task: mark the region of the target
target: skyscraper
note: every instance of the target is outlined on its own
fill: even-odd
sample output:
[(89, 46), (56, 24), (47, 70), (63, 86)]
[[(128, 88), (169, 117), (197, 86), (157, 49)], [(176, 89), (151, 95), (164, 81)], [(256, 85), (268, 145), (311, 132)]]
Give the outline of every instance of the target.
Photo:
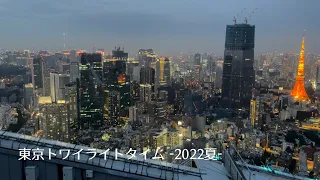
[(171, 64), (169, 59), (167, 58), (166, 57), (164, 64), (164, 80), (165, 80), (167, 85), (171, 85)]
[(31, 84), (25, 84), (24, 89), (24, 107), (28, 109), (30, 109), (32, 107), (34, 98), (33, 95), (34, 97), (33, 90), (33, 84), (29, 83)]
[(80, 127), (79, 120), (78, 122), (78, 117), (80, 116), (78, 104), (79, 99), (78, 98), (78, 94), (79, 92), (77, 82), (73, 82), (65, 85), (66, 89), (66, 99), (68, 114), (68, 118), (70, 122), (70, 126), (74, 127), (79, 129)]
[(140, 101), (143, 102), (149, 102), (153, 99), (152, 96), (153, 95), (152, 86), (149, 84), (140, 84)]
[(194, 55), (194, 76), (197, 81), (200, 81), (201, 67), (201, 54), (198, 53)]
[(200, 66), (201, 62), (201, 54), (197, 53), (194, 55), (194, 65), (196, 66)]
[[(127, 108), (131, 105), (131, 101), (130, 76), (126, 74), (127, 70), (127, 66), (128, 53), (126, 53), (122, 50), (120, 48), (116, 48), (112, 53), (112, 59), (106, 59), (103, 64), (103, 71), (104, 75), (103, 78), (105, 103), (104, 106), (107, 107), (120, 107), (120, 110), (117, 110), (118, 113), (112, 113), (112, 116), (111, 116), (109, 108), (105, 109), (105, 117), (110, 120), (113, 120), (116, 115), (124, 116), (128, 116), (128, 110)], [(118, 104), (109, 104), (111, 103), (120, 103)], [(119, 99), (115, 100), (116, 97), (119, 97)], [(118, 119), (119, 117), (115, 118)]]
[(108, 92), (107, 96), (106, 97), (106, 101), (104, 107), (105, 116), (107, 117), (107, 123), (110, 125), (116, 126), (120, 124), (120, 93), (117, 91), (111, 90), (113, 91)]
[(155, 86), (155, 71), (153, 68), (149, 67), (143, 67), (140, 71), (140, 100), (143, 102), (148, 102), (155, 98), (154, 97), (155, 93), (154, 94)]
[(139, 81), (132, 81), (131, 84), (131, 97), (133, 102), (137, 102), (140, 98), (140, 85)]
[(76, 50), (71, 50), (70, 53), (70, 62), (78, 62), (77, 57), (77, 56), (76, 52), (77, 54)]
[(59, 100), (66, 100), (65, 94), (67, 94), (67, 91), (65, 85), (69, 84), (70, 80), (70, 75), (68, 74), (50, 73), (50, 88), (51, 92), (52, 102), (56, 102)]
[(34, 90), (38, 90), (38, 93), (42, 94), (43, 96), (44, 92), (44, 61), (42, 57), (42, 56), (39, 55), (33, 59), (32, 77), (32, 81), (34, 89)]
[(316, 90), (320, 92), (320, 65), (318, 65), (316, 75)]
[(77, 62), (71, 62), (70, 65), (70, 81), (72, 82), (76, 82), (76, 79), (79, 78), (79, 63)]
[(131, 106), (130, 87), (130, 75), (128, 75), (126, 74), (127, 70), (127, 66), (126, 68), (128, 57), (128, 53), (124, 52), (124, 50), (120, 50), (120, 48), (118, 48), (113, 51), (112, 50), (112, 55), (113, 59), (116, 59), (116, 62), (118, 65), (115, 70), (115, 75), (117, 75), (117, 85), (116, 90), (118, 90), (120, 94), (120, 115), (123, 116), (127, 116), (128, 114), (127, 110), (125, 109)]
[(169, 83), (170, 85), (171, 81), (171, 66), (170, 59), (165, 57), (158, 58), (155, 64), (155, 90), (157, 90), (160, 86), (165, 85)]
[(254, 83), (254, 71), (253, 67), (254, 63), (255, 27), (254, 25), (244, 24), (236, 24), (232, 25), (227, 25), (226, 32), (225, 48), (224, 57), (222, 87), (222, 98), (225, 102), (225, 106), (229, 108), (240, 108), (244, 107), (246, 108), (250, 107), (250, 102), (252, 95), (252, 90)]
[(70, 53), (70, 82), (76, 82), (76, 79), (79, 78), (79, 59), (76, 51), (75, 50), (71, 50)]
[(103, 100), (102, 87), (102, 81), (101, 83), (102, 75), (102, 59), (101, 54), (97, 53), (91, 54), (84, 53), (81, 55), (80, 74), (80, 118), (82, 127), (88, 127), (91, 125), (101, 126), (103, 118), (102, 115)]
[(305, 90), (304, 83), (304, 63), (305, 45), (305, 41), (303, 36), (302, 42), (300, 54), (300, 57), (298, 67), (298, 72), (297, 72), (295, 84), (293, 89), (291, 93), (291, 96), (296, 100), (300, 101), (309, 100), (309, 98)]
[(54, 70), (52, 69), (47, 67), (47, 65), (44, 61), (44, 68), (43, 72), (44, 76), (43, 76), (44, 78), (43, 83), (44, 81), (43, 88), (43, 93), (45, 93), (41, 95), (44, 96), (49, 96), (51, 95), (50, 84), (50, 73)]
[(70, 126), (67, 111), (67, 105), (64, 101), (60, 101), (56, 104), (52, 104), (50, 100), (50, 97), (40, 97), (39, 100), (39, 130), (43, 131), (43, 136), (46, 138), (54, 140), (64, 141), (65, 142), (69, 142), (70, 138), (69, 133), (70, 133), (69, 128)]
[(128, 61), (126, 67), (127, 65), (126, 71), (126, 73), (129, 77), (130, 75), (130, 80), (133, 81), (134, 77), (134, 70), (135, 68), (139, 68), (138, 63), (138, 61), (137, 61), (132, 60)]
[(156, 56), (154, 52), (153, 53), (153, 49), (141, 49), (138, 51), (139, 67), (151, 67), (152, 63), (156, 62), (155, 61), (155, 58)]
[(145, 67), (140, 70), (140, 84), (148, 84), (152, 86), (152, 90), (154, 93), (155, 77), (155, 70), (153, 68), (149, 67)]

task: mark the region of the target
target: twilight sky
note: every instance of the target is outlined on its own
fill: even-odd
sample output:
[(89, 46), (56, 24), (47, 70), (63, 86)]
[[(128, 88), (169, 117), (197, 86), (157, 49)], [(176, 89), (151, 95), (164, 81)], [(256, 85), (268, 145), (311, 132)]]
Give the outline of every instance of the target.
[(117, 45), (124, 46), (126, 51), (133, 54), (140, 48), (152, 48), (162, 55), (174, 55), (180, 52), (212, 52), (223, 55), (226, 24), (233, 24), (233, 17), (246, 7), (246, 12), (239, 16), (238, 22), (243, 22), (244, 16), (250, 14), (255, 8), (259, 8), (248, 21), (256, 26), (256, 53), (269, 52), (276, 50), (286, 52), (298, 52), (303, 32), (306, 28), (306, 51), (311, 52), (320, 52), (320, 38), (319, 34), (320, 26), (319, 14), (320, 0), (214, 0), (29, 0), (0, 0), (0, 16), (1, 24), (0, 31), (1, 35), (0, 48), (13, 49), (38, 49), (61, 50), (63, 47), (63, 33), (66, 33), (67, 48), (91, 50), (93, 46), (109, 51)]

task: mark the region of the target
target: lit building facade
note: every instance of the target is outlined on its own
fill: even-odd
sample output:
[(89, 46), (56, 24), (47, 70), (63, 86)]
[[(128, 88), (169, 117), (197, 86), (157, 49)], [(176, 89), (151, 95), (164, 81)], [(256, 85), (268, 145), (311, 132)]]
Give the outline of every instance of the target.
[(149, 67), (142, 67), (140, 71), (140, 100), (143, 102), (148, 102), (154, 99), (155, 89), (155, 71), (153, 68)]
[(96, 126), (100, 126), (103, 121), (103, 115), (102, 111), (103, 103), (103, 95), (101, 79), (102, 79), (102, 57), (100, 53), (96, 53), (92, 54), (83, 53), (81, 56), (80, 73), (80, 118), (82, 127), (87, 128), (92, 125)]
[(132, 81), (131, 84), (131, 97), (133, 102), (135, 102), (139, 100), (140, 98), (140, 83), (137, 81)]
[(152, 99), (153, 92), (152, 90), (152, 86), (149, 84), (140, 84), (140, 92), (139, 90), (140, 96), (140, 101), (143, 102), (150, 102)]
[(313, 170), (315, 174), (315, 175), (320, 176), (320, 151), (316, 152), (315, 151), (313, 161), (314, 163)]
[(71, 83), (67, 84), (66, 85), (66, 90), (67, 92), (66, 96), (65, 100), (66, 99), (68, 114), (68, 118), (70, 121), (70, 125), (75, 128), (80, 128), (80, 124), (79, 119), (80, 115), (79, 98), (79, 90), (78, 86), (76, 82)]
[(156, 55), (153, 51), (153, 49), (140, 49), (138, 52), (139, 67), (152, 67), (152, 65), (156, 60)]
[(51, 97), (47, 97), (48, 101), (45, 101), (41, 99), (39, 101), (39, 130), (42, 131), (42, 136), (49, 139), (61, 141), (65, 142), (69, 142), (70, 138), (70, 126), (68, 117), (67, 104), (63, 101), (58, 101), (60, 102), (54, 104), (50, 102)]
[(169, 127), (168, 128), (164, 128), (159, 132), (153, 135), (151, 141), (150, 139), (152, 149), (155, 150), (158, 148), (164, 147), (165, 146), (174, 147), (181, 146), (183, 141), (182, 142), (183, 137), (181, 133), (177, 130), (173, 128)]
[(260, 97), (258, 96), (256, 97), (255, 98), (251, 100), (250, 105), (250, 118), (252, 127), (256, 128), (257, 127), (260, 125), (261, 125), (261, 123), (263, 112), (263, 102), (262, 102)]
[(120, 125), (120, 93), (117, 91), (110, 91), (107, 93), (106, 100), (104, 107), (104, 115), (107, 120), (107, 124), (115, 126)]

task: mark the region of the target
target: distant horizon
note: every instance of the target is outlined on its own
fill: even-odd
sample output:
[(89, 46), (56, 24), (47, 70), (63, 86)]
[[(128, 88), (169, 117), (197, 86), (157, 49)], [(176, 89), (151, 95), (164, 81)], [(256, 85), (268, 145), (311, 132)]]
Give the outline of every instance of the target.
[[(320, 53), (319, 36), (320, 23), (317, 17), (320, 1), (312, 0), (306, 2), (298, 0), (272, 0), (260, 2), (252, 0), (230, 0), (222, 2), (214, 2), (210, 0), (181, 0), (173, 1), (167, 0), (157, 1), (137, 0), (133, 1), (127, 0), (99, 0), (92, 2), (81, 0), (58, 0), (54, 1), (44, 0), (36, 0), (30, 1), (18, 0), (14, 2), (9, 0), (2, 0), (0, 4), (1, 9), (0, 13), (3, 26), (0, 30), (1, 36), (0, 47), (8, 49), (47, 49), (51, 51), (62, 50), (65, 42), (67, 49), (86, 49), (90, 52), (93, 47), (111, 50), (116, 46), (125, 47), (125, 51), (134, 56), (138, 49), (151, 48), (156, 52), (165, 56), (176, 56), (182, 52), (197, 53), (211, 52), (223, 56), (226, 26), (233, 24), (233, 19), (235, 15), (239, 24), (243, 23), (245, 16), (249, 17), (248, 23), (256, 26), (255, 41), (255, 54), (277, 51), (284, 52), (299, 53), (303, 33), (306, 29), (306, 52), (315, 53)], [(66, 36), (64, 42), (64, 32)]]
[[(188, 55), (192, 55), (198, 53), (199, 53), (202, 55), (206, 53), (214, 54), (215, 56), (219, 56), (223, 58), (223, 52), (222, 54), (218, 54), (214, 52), (182, 52), (175, 54), (164, 54), (158, 53), (155, 49), (151, 48), (138, 48), (136, 52), (130, 52), (126, 51), (126, 49), (124, 46), (124, 52), (128, 53), (130, 58), (131, 57), (137, 56), (138, 52), (139, 49), (153, 49), (153, 50), (157, 55), (167, 57), (176, 56), (180, 56), (181, 54)], [(40, 51), (47, 51), (51, 53), (66, 51), (75, 50), (77, 51), (82, 50), (86, 51), (88, 53), (93, 53), (92, 49), (90, 50), (81, 48), (79, 49), (72, 49), (74, 48), (57, 50), (45, 49), (40, 49), (34, 50), (26, 48), (18, 49), (12, 49), (4, 48), (0, 48), (0, 51), (20, 51), (29, 50), (30, 52), (34, 52), (38, 53)], [(297, 52), (288, 52), (276, 50), (268, 52), (264, 52), (256, 53), (255, 51), (255, 56), (261, 55), (264, 54), (278, 53), (282, 54), (280, 53), (286, 54), (286, 53), (299, 55), (300, 51), (300, 49), (298, 49)], [(115, 49), (114, 48), (110, 50), (104, 48), (96, 47), (95, 50), (96, 52), (100, 50), (97, 49), (104, 49), (104, 52), (109, 53), (113, 53), (111, 52)], [(307, 48), (306, 51), (305, 55), (311, 54), (314, 55), (320, 55), (320, 53), (316, 52), (307, 52)]]

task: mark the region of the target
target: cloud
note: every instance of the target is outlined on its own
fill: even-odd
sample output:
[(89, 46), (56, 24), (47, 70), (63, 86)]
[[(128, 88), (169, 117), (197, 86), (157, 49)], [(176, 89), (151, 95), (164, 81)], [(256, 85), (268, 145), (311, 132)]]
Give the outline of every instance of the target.
[[(126, 41), (132, 49), (144, 46), (143, 48), (156, 47), (161, 52), (187, 49), (191, 51), (211, 50), (223, 54), (223, 49), (226, 24), (232, 24), (233, 17), (245, 7), (250, 11), (257, 7), (260, 8), (248, 22), (256, 25), (256, 52), (274, 50), (270, 48), (296, 50), (297, 48), (291, 44), (299, 44), (302, 29), (307, 29), (309, 47), (316, 51), (318, 47), (319, 37), (317, 36), (320, 25), (316, 18), (317, 10), (320, 1), (314, 0), (309, 3), (297, 0), (272, 0), (260, 2), (253, 0), (229, 0), (221, 2), (209, 0), (93, 0), (0, 0), (0, 18), (3, 25), (0, 29), (2, 36), (1, 46), (28, 48), (23, 46), (51, 47), (60, 46), (63, 31), (67, 33), (69, 43), (74, 48), (87, 48), (94, 44), (102, 46), (113, 46), (121, 41)], [(243, 17), (239, 17), (238, 22), (243, 22)], [(284, 38), (286, 41), (279, 40)]]

